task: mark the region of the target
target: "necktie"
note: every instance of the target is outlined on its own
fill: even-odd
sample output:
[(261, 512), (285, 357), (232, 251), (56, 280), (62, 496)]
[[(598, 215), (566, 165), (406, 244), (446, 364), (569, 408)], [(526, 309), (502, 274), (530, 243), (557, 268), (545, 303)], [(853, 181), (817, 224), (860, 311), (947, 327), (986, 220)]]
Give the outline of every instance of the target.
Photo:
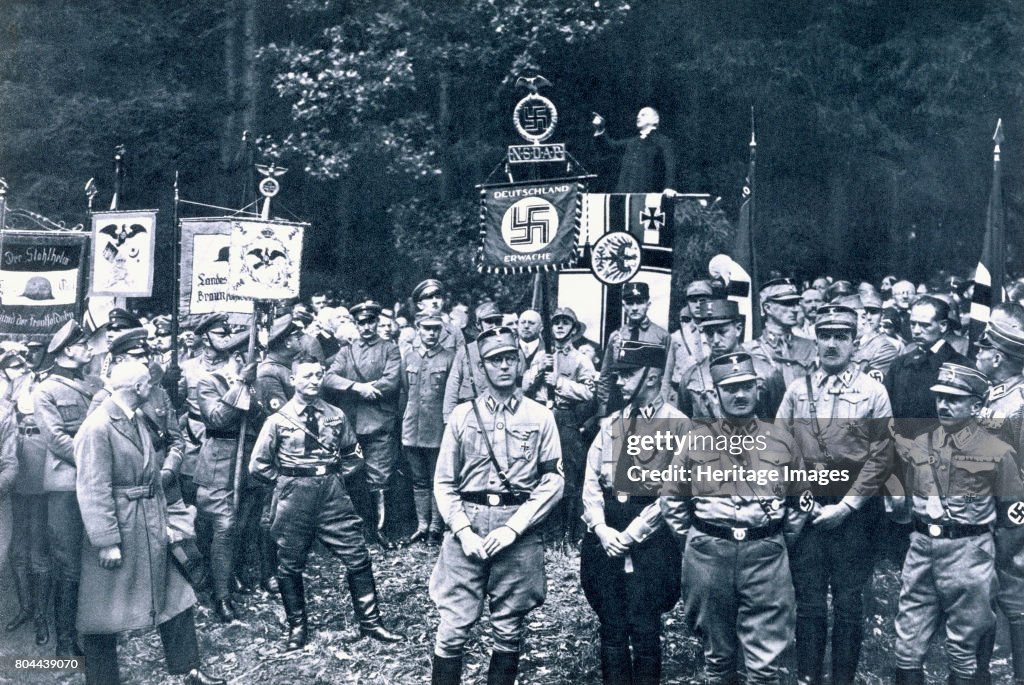
[(306, 457), (318, 448), (319, 424), (316, 415), (316, 408), (310, 405), (303, 410), (305, 418), (305, 425), (307, 433), (304, 438), (304, 449)]
[(639, 326), (633, 324), (630, 328), (630, 341), (639, 341)]

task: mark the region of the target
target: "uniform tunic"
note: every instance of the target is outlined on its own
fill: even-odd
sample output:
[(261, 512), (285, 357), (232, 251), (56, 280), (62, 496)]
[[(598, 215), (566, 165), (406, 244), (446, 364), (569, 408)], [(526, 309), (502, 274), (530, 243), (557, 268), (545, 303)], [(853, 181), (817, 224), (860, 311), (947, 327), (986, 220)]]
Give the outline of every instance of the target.
[(790, 335), (778, 335), (766, 330), (758, 338), (744, 344), (744, 349), (753, 355), (776, 366), (781, 372), (786, 386), (811, 371), (817, 358), (817, 347), (815, 342), (798, 336)]
[(687, 324), (670, 335), (669, 350), (663, 381), (663, 390), (670, 403), (678, 407), (683, 379), (689, 372), (692, 367), (701, 363), (710, 357), (711, 353), (710, 346), (704, 341), (700, 331), (693, 323)]
[(886, 336), (879, 332), (875, 332), (858, 339), (858, 346), (854, 353), (852, 360), (863, 372), (867, 373), (880, 382), (882, 382), (891, 365), (892, 361), (898, 356), (898, 350)]
[[(430, 596), (439, 609), (440, 621), (435, 643), (435, 654), (450, 657), (460, 656), (474, 624), (480, 619), (485, 597), (488, 601), (496, 651), (520, 652), (528, 612), (543, 603), (546, 593), (543, 543), (535, 528), (562, 496), (564, 482), (560, 470), (561, 454), (553, 414), (547, 409), (517, 392), (502, 402), (488, 392), (478, 399), (455, 407), (444, 432), (434, 477), (434, 495), (440, 512), (450, 531), (446, 533), (430, 582)], [(482, 561), (466, 557), (455, 534), (468, 526), (482, 538), (503, 525), (518, 533), (515, 542), (494, 557)], [(462, 500), (463, 495), (508, 495), (488, 455), (485, 436), (513, 488), (522, 495), (523, 503), (511, 505), (478, 504)], [(474, 404), (481, 415), (477, 420)]]
[(410, 467), (414, 489), (428, 491), (431, 487), (433, 473), (444, 427), (442, 412), (445, 386), (456, 354), (453, 350), (436, 345), (432, 350), (425, 347), (417, 339), (413, 345), (408, 347), (402, 361), (402, 388), (406, 400), (402, 423), (402, 444), (406, 459)]
[(670, 342), (669, 332), (646, 317), (640, 324), (633, 326), (628, 322), (618, 329), (612, 332), (608, 340), (596, 390), (599, 411), (605, 414), (622, 408), (624, 403), (617, 387), (614, 386), (615, 364), (622, 341), (634, 340), (661, 345), (668, 349)]
[[(685, 413), (695, 418), (722, 418), (722, 413), (719, 398), (710, 373), (710, 359), (707, 358), (692, 367), (684, 374), (680, 383), (679, 401), (678, 406)], [(775, 415), (786, 389), (781, 372), (769, 362), (760, 357), (751, 356), (757, 377), (756, 384), (757, 394), (755, 414), (762, 420), (772, 420)]]
[[(897, 637), (895, 650), (897, 667), (908, 669), (922, 668), (931, 639), (945, 621), (945, 644), (951, 670), (968, 677), (976, 673), (978, 641), (995, 626), (995, 615), (992, 608), (996, 582), (993, 538), (988, 526), (997, 519), (997, 502), (1001, 511), (1024, 496), (1024, 492), (1012, 447), (971, 423), (951, 435), (941, 426), (911, 441), (902, 437), (897, 440), (897, 452), (904, 466), (916, 524), (904, 564), (895, 626)], [(954, 539), (936, 537), (931, 533), (949, 525), (978, 526), (977, 532)]]

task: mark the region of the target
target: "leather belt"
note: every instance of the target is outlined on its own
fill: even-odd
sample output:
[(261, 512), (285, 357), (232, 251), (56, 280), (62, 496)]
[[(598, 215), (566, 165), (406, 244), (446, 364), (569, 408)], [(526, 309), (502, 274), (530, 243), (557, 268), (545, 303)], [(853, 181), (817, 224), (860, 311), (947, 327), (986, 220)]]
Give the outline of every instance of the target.
[(606, 502), (615, 502), (619, 504), (626, 504), (631, 502), (640, 504), (646, 506), (659, 499), (657, 496), (632, 495), (626, 494), (615, 494), (604, 492), (604, 498)]
[(41, 433), (40, 429), (36, 426), (17, 426), (17, 432), (19, 435), (28, 436), (38, 435)]
[(988, 533), (990, 529), (989, 525), (968, 524), (927, 522), (915, 517), (913, 521), (913, 528), (917, 532), (932, 538), (951, 539), (958, 539), (976, 536)]
[(776, 535), (782, 531), (783, 523), (781, 519), (763, 527), (752, 528), (748, 527), (732, 527), (716, 525), (695, 517), (692, 525), (699, 531), (705, 534), (722, 539), (738, 541), (751, 541), (763, 539)]
[(130, 500), (149, 499), (154, 497), (156, 490), (153, 484), (141, 486), (113, 486), (113, 491), (124, 496)]
[(193, 420), (201, 423), (205, 422), (201, 414), (189, 411), (186, 416), (191, 420)]
[(205, 438), (237, 440), (239, 436), (239, 429), (225, 430), (212, 429), (207, 427), (204, 434)]
[(517, 506), (526, 501), (526, 498), (506, 493), (460, 493), (460, 497), (463, 501), (475, 504), (487, 506)]
[(342, 472), (342, 466), (338, 463), (325, 463), (309, 466), (288, 467), (282, 466), (278, 467), (278, 474), (293, 477), (312, 477), (336, 474)]

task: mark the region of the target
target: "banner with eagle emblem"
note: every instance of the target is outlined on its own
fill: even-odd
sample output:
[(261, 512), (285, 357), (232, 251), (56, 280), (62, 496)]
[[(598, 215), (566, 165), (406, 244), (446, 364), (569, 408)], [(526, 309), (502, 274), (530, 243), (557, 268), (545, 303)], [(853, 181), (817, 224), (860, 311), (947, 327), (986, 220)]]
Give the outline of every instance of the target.
[(127, 297), (148, 297), (152, 295), (157, 210), (96, 212), (92, 214), (92, 247), (90, 296), (105, 295)]
[(238, 296), (259, 300), (280, 300), (298, 297), (299, 293), (301, 256), (304, 224), (263, 221), (243, 221), (237, 220), (232, 222), (231, 251), (229, 262), (230, 291)]
[(556, 270), (573, 262), (576, 256), (575, 247), (580, 224), (580, 198), (585, 189), (581, 178), (567, 178), (558, 180), (481, 186), (481, 234), (480, 271), (494, 273), (518, 273)]
[(233, 220), (225, 218), (186, 218), (181, 220), (179, 312), (181, 316), (202, 316), (213, 313), (227, 313), (230, 323), (237, 324), (248, 323), (254, 310), (252, 300), (240, 296), (231, 290), (229, 284), (229, 266)]

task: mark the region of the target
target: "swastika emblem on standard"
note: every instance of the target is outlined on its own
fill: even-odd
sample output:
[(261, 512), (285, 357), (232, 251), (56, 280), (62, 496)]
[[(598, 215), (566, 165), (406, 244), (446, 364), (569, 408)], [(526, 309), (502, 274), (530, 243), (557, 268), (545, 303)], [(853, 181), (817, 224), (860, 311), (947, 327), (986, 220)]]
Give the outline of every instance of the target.
[(810, 490), (807, 490), (802, 493), (799, 499), (799, 507), (802, 512), (810, 512), (813, 508), (814, 504), (814, 500)]
[(1024, 501), (1017, 501), (1008, 508), (1008, 519), (1015, 525), (1020, 525), (1024, 524)]
[(507, 209), (502, 219), (502, 236), (505, 243), (512, 249), (521, 253), (535, 252), (548, 246), (557, 234), (559, 223), (557, 209), (545, 199), (532, 197), (520, 200)]

